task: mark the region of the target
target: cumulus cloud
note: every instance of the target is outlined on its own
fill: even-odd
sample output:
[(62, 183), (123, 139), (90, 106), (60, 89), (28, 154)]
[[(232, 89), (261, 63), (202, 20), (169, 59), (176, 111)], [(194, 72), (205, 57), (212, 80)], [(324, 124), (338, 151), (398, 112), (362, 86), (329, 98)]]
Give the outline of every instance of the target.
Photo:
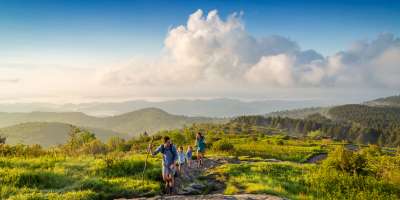
[(313, 50), (302, 50), (296, 42), (281, 36), (272, 36), (261, 38), (257, 38), (246, 32), (242, 19), (242, 14), (233, 13), (224, 20), (219, 17), (216, 9), (206, 14), (199, 10), (190, 15), (186, 24), (172, 28), (168, 33), (164, 42), (164, 49), (159, 57), (151, 59), (137, 59), (126, 65), (110, 68), (100, 74), (100, 81), (106, 85), (143, 85), (150, 86), (190, 84), (221, 82), (252, 86), (271, 87), (315, 87), (358, 86), (400, 87), (400, 39), (389, 33), (382, 34), (372, 41), (362, 41), (356, 42), (347, 50), (325, 57)]

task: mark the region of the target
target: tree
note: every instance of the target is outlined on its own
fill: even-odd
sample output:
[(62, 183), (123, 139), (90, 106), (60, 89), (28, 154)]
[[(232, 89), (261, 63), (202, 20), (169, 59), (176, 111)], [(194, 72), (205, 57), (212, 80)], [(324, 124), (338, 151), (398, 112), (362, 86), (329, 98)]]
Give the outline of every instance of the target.
[(110, 138), (109, 139), (107, 142), (107, 146), (110, 151), (128, 151), (129, 149), (129, 145), (127, 145), (124, 139), (115, 136)]
[(4, 136), (0, 135), (0, 144), (5, 144), (7, 138), (5, 137), (7, 136)]
[(91, 141), (84, 144), (83, 145), (80, 150), (82, 152), (88, 154), (103, 154), (107, 152), (107, 146), (99, 140), (97, 139), (93, 139), (95, 140), (91, 140)]
[(85, 144), (90, 142), (94, 140), (96, 140), (96, 138), (94, 134), (86, 131), (81, 131), (80, 129), (76, 128), (70, 134), (70, 136), (67, 143), (64, 146), (64, 151), (65, 149), (66, 153), (73, 154), (77, 153), (80, 148)]

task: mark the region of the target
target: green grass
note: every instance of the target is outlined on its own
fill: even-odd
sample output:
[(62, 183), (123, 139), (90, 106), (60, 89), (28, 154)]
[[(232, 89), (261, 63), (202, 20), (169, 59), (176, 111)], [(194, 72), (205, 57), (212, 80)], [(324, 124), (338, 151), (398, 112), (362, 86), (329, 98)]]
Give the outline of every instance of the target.
[(280, 163), (259, 162), (255, 163), (231, 164), (225, 164), (215, 169), (210, 173), (215, 173), (220, 174), (219, 179), (226, 184), (225, 194), (251, 193), (254, 194), (271, 194), (294, 199), (304, 195), (307, 191), (307, 189), (304, 184), (304, 177), (301, 175), (306, 171), (310, 170), (311, 165), (304, 165), (287, 162)]
[(272, 158), (285, 161), (304, 162), (310, 157), (316, 154), (322, 153), (327, 151), (327, 149), (321, 147), (321, 145), (317, 143), (312, 143), (308, 141), (296, 140), (283, 139), (275, 136), (271, 137), (266, 137), (261, 139), (253, 140), (246, 138), (233, 138), (228, 141), (233, 145), (235, 151), (223, 152), (218, 152), (224, 154), (240, 156), (257, 157), (266, 159), (270, 159)]
[(125, 156), (114, 158), (101, 157), (97, 158), (92, 156), (57, 158), (48, 157), (47, 156), (34, 158), (10, 157), (0, 158), (0, 199), (103, 199), (107, 199), (123, 197), (148, 196), (155, 195), (160, 193), (160, 164), (158, 159), (150, 158), (146, 174), (146, 181), (142, 183), (141, 173), (144, 165), (143, 156)]
[(217, 176), (220, 181), (226, 184), (224, 194), (238, 194), (242, 193), (263, 194), (270, 194), (293, 199), (386, 199), (399, 199), (400, 195), (400, 157), (390, 156), (378, 152), (375, 147), (368, 147), (359, 152), (354, 153), (339, 147), (334, 151), (330, 152), (329, 157), (321, 164), (304, 164), (292, 162), (263, 162), (263, 159), (259, 157), (239, 157), (239, 159), (252, 162), (246, 162), (239, 164), (225, 164), (216, 168), (209, 172)]
[(258, 163), (234, 164), (226, 164), (219, 167), (210, 172), (219, 174), (219, 180), (225, 183), (226, 187), (224, 191), (225, 194), (238, 194), (242, 193), (261, 194), (270, 194), (293, 199), (398, 199), (400, 190), (397, 186), (375, 178), (371, 176), (356, 176), (341, 172), (335, 171), (325, 171), (313, 164), (299, 164), (287, 162), (279, 163), (257, 162)]
[[(389, 152), (376, 146), (360, 146), (361, 150), (357, 152), (348, 151), (343, 147), (343, 143), (326, 140), (298, 139), (281, 136), (239, 135), (206, 135), (208, 147), (206, 153), (206, 157), (228, 157), (232, 160), (241, 160), (240, 164), (227, 163), (207, 171), (225, 184), (224, 193), (229, 194), (251, 193), (256, 194), (270, 194), (293, 199), (400, 199), (400, 155), (398, 150)], [(59, 200), (73, 199), (94, 200), (148, 196), (160, 194), (162, 184), (161, 175), (160, 155), (149, 159), (145, 176), (145, 182), (142, 182), (142, 170), (144, 166), (145, 155), (131, 151), (109, 151), (101, 154), (87, 155), (80, 153), (81, 156), (70, 156), (61, 149), (38, 149), (33, 146), (18, 146), (0, 145), (3, 157), (0, 157), (0, 199), (54, 199)], [(328, 153), (328, 158), (320, 164), (308, 164), (304, 163), (308, 158), (321, 152)], [(143, 141), (137, 140), (137, 144), (144, 146), (148, 143), (143, 136)], [(271, 158), (278, 159), (283, 162), (265, 162)], [(183, 145), (185, 146), (192, 140), (186, 139)], [(159, 145), (160, 141), (155, 141), (155, 146)], [(143, 152), (144, 147), (139, 146)]]

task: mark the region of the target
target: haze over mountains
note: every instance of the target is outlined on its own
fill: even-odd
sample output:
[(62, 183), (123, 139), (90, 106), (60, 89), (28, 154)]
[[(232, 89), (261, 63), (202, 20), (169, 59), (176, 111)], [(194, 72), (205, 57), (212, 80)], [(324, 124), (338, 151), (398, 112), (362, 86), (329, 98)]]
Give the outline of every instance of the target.
[(97, 117), (91, 116), (78, 112), (42, 112), (20, 113), (0, 113), (0, 135), (5, 135), (8, 139), (8, 143), (40, 144), (44, 146), (49, 146), (65, 142), (72, 128), (76, 127), (94, 133), (100, 139), (104, 141), (113, 136), (117, 136), (123, 138), (129, 138), (146, 132), (151, 133), (161, 130), (167, 130), (181, 128), (185, 125), (190, 125), (194, 123), (218, 123), (226, 121), (225, 119), (210, 118), (204, 117), (190, 117), (179, 115), (173, 115), (157, 108), (146, 108), (116, 116), (104, 117)]
[[(233, 118), (197, 117), (172, 114), (158, 108), (145, 108), (134, 111), (116, 115), (99, 117), (91, 116), (81, 112), (16, 112), (12, 113), (0, 112), (0, 135), (8, 136), (8, 143), (40, 144), (44, 146), (49, 146), (62, 143), (66, 140), (72, 128), (77, 127), (96, 134), (98, 138), (104, 141), (113, 136), (124, 138), (129, 138), (145, 132), (152, 133), (162, 130), (181, 128), (185, 125), (189, 126), (195, 123), (226, 123)], [(387, 135), (393, 138), (400, 138), (393, 130), (400, 124), (400, 95), (378, 99), (359, 104), (348, 104), (336, 106), (315, 107), (301, 108), (311, 102), (290, 102), (285, 108), (280, 111), (268, 113), (262, 110), (272, 109), (269, 105), (275, 104), (283, 107), (283, 101), (253, 102), (243, 102), (235, 100), (222, 99), (216, 100), (180, 100), (157, 103), (176, 112), (184, 112), (186, 107), (191, 114), (223, 113), (238, 116), (245, 115), (252, 115), (260, 113), (268, 117), (287, 117), (295, 119), (309, 119), (310, 115), (317, 114), (339, 123), (357, 123), (357, 126), (370, 128), (384, 135), (374, 137), (368, 136), (368, 141), (389, 140)], [(122, 103), (107, 103), (68, 105), (63, 106), (89, 111), (94, 111), (98, 109), (108, 110), (114, 112), (120, 112), (124, 109), (131, 108), (138, 105), (144, 106), (150, 103), (135, 101)], [(35, 104), (43, 109), (56, 109), (53, 104)], [(23, 109), (33, 109), (33, 104)], [(288, 106), (292, 106), (297, 109), (289, 109)], [(298, 104), (300, 108), (294, 106)]]
[(97, 138), (104, 142), (111, 137), (128, 138), (128, 135), (115, 132), (110, 130), (97, 128), (87, 127), (77, 127), (73, 125), (64, 123), (56, 122), (25, 122), (27, 123), (22, 123), (8, 127), (0, 128), (0, 134), (7, 137), (7, 143), (12, 144), (16, 144), (20, 143), (25, 144), (39, 144), (45, 147), (47, 147), (59, 144), (64, 144), (68, 139), (70, 134), (75, 128), (79, 128), (81, 130), (88, 131), (95, 134)]
[(151, 133), (163, 129), (168, 129), (179, 128), (186, 124), (215, 122), (213, 121), (220, 121), (220, 119), (201, 117), (190, 117), (179, 115), (173, 115), (157, 108), (147, 108), (119, 115), (107, 117), (97, 117), (91, 116), (78, 112), (42, 112), (20, 113), (0, 113), (0, 127), (12, 126), (20, 123), (33, 122), (57, 122), (71, 124), (76, 126), (96, 128), (109, 130), (133, 136), (146, 131)]
[(149, 107), (161, 109), (169, 113), (178, 115), (193, 116), (220, 117), (229, 117), (241, 115), (246, 115), (263, 114), (275, 111), (318, 106), (326, 106), (330, 103), (320, 100), (270, 100), (248, 101), (244, 101), (233, 99), (222, 98), (218, 99), (198, 100), (180, 100), (158, 101), (159, 102), (140, 100), (136, 100), (121, 102), (99, 102), (75, 104), (63, 104), (41, 103), (0, 103), (0, 112), (32, 112), (36, 111), (49, 112), (80, 112), (94, 116), (108, 116), (117, 115)]

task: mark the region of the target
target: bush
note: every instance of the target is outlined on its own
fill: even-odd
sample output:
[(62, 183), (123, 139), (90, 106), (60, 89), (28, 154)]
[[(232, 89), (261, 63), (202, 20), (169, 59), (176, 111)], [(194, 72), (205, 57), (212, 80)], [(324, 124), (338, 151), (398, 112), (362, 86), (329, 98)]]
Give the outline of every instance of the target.
[(220, 140), (214, 143), (213, 144), (213, 150), (217, 151), (230, 152), (235, 150), (234, 145), (227, 140), (223, 139), (224, 140)]
[(84, 153), (85, 154), (93, 154), (91, 155), (98, 154), (105, 154), (107, 151), (107, 146), (100, 141), (101, 140), (96, 139), (89, 142), (83, 144), (80, 150), (80, 152)]
[(329, 154), (327, 159), (323, 162), (324, 167), (329, 168), (334, 168), (334, 169), (349, 173), (358, 174), (363, 174), (367, 172), (367, 161), (364, 156), (358, 153), (354, 153), (351, 151), (344, 148), (346, 147), (341, 146), (336, 148), (333, 152)]

